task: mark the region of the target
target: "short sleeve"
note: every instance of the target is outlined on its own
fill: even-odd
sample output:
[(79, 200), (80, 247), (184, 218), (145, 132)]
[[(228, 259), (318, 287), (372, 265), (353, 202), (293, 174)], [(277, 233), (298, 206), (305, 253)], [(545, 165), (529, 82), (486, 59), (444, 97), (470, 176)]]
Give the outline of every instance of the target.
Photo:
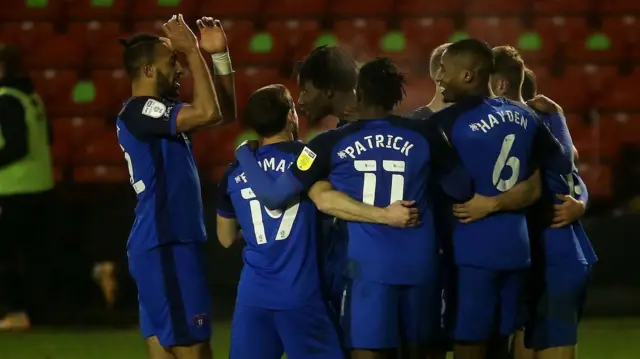
[(228, 187), (229, 179), (235, 167), (234, 165), (229, 165), (222, 178), (218, 184), (216, 198), (217, 214), (222, 217), (229, 218), (235, 218), (236, 216), (234, 208), (228, 191)]
[(178, 114), (183, 105), (182, 103), (173, 103), (150, 97), (137, 97), (130, 100), (125, 106), (119, 116), (121, 121), (123, 121), (131, 133), (138, 136), (155, 136), (166, 137), (177, 135), (176, 124)]
[(331, 152), (335, 144), (336, 130), (321, 133), (313, 139), (304, 147), (291, 167), (290, 171), (293, 177), (306, 189), (310, 188), (316, 181), (328, 177), (331, 167)]

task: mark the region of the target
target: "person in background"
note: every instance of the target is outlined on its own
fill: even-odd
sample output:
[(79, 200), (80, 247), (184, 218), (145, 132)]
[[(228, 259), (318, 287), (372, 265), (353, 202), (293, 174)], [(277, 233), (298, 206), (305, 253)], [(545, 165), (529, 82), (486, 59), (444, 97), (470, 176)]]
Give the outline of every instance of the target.
[(0, 322), (0, 330), (28, 329), (31, 325), (31, 317), (34, 310), (44, 307), (32, 301), (45, 298), (45, 292), (38, 296), (37, 290), (46, 289), (46, 278), (41, 276), (48, 271), (36, 269), (45, 266), (48, 251), (45, 245), (50, 214), (48, 210), (52, 190), (54, 186), (52, 171), (50, 144), (51, 137), (43, 103), (35, 92), (31, 79), (23, 71), (21, 55), (16, 47), (0, 45), (0, 303), (3, 307)]

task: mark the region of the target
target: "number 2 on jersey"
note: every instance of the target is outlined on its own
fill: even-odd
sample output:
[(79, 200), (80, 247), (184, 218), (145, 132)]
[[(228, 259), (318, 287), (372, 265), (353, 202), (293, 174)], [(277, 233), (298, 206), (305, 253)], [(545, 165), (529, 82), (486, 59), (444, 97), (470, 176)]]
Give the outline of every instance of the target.
[[(267, 243), (267, 239), (265, 229), (262, 212), (262, 204), (257, 200), (255, 195), (251, 188), (245, 188), (241, 190), (242, 198), (249, 201), (250, 211), (256, 240), (259, 245)], [(288, 238), (294, 224), (300, 205), (298, 197), (284, 212), (277, 210), (272, 211), (265, 207), (265, 210), (270, 217), (274, 219), (282, 218), (278, 228), (275, 240), (283, 240)]]
[[(119, 145), (124, 154), (124, 157), (127, 163), (128, 170), (130, 177), (130, 182), (132, 185), (136, 194), (140, 194), (147, 188), (142, 180), (136, 181), (135, 182), (134, 176), (134, 172), (132, 163), (130, 155), (127, 153), (122, 145)], [(119, 137), (119, 134), (120, 128), (117, 126), (117, 133)]]
[[(504, 192), (512, 188), (518, 181), (520, 169), (520, 160), (514, 156), (509, 157), (511, 149), (515, 140), (515, 134), (510, 134), (504, 137), (500, 152), (493, 169), (493, 183), (499, 191)], [(510, 178), (506, 180), (502, 179), (501, 176), (503, 170), (506, 166), (510, 167), (512, 172)]]
[[(376, 175), (377, 166), (378, 162), (375, 160), (354, 160), (354, 166), (356, 171), (360, 172), (364, 172), (364, 176), (362, 198), (362, 202), (370, 205), (374, 205), (375, 201), (377, 176)], [(401, 174), (405, 172), (405, 161), (382, 160), (383, 171), (392, 172), (391, 190), (390, 199), (390, 204), (403, 199), (404, 189), (404, 176)]]

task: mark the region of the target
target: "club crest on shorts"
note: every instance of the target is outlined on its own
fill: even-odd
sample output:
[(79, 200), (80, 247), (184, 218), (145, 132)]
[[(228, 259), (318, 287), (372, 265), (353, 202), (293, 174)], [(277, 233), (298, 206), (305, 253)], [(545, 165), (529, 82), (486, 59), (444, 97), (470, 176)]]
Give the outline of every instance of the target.
[(198, 314), (193, 317), (194, 323), (196, 327), (200, 327), (204, 325), (204, 324), (208, 322), (208, 317), (206, 313), (201, 313), (203, 314)]
[(298, 169), (302, 171), (306, 171), (310, 168), (314, 161), (317, 156), (314, 152), (307, 147), (304, 147), (296, 162)]

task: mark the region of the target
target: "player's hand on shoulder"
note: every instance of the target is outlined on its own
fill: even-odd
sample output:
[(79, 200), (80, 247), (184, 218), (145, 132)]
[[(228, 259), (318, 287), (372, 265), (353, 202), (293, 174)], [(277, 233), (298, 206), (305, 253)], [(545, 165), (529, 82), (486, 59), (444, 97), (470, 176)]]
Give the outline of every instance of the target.
[(536, 95), (533, 99), (527, 101), (527, 105), (533, 109), (540, 112), (549, 113), (562, 113), (562, 109), (559, 105), (549, 98), (543, 95)]
[(199, 44), (201, 48), (211, 54), (228, 52), (228, 44), (226, 35), (220, 21), (211, 17), (203, 17), (196, 22), (200, 31), (200, 40)]
[(476, 221), (485, 217), (494, 212), (497, 207), (496, 199), (492, 197), (483, 196), (476, 193), (471, 200), (461, 204), (453, 204), (453, 213), (458, 218), (461, 223), (468, 223)]
[(562, 203), (554, 205), (554, 214), (552, 228), (560, 228), (569, 225), (580, 218), (586, 211), (586, 204), (582, 201), (577, 200), (569, 195), (562, 195), (558, 194), (557, 197), (562, 200)]
[(185, 22), (182, 14), (174, 16), (161, 27), (168, 38), (162, 40), (167, 44), (166, 39), (168, 39), (171, 47), (173, 50), (184, 53), (188, 53), (198, 49), (198, 41), (195, 35)]
[(419, 224), (419, 213), (418, 209), (414, 207), (416, 201), (396, 201), (387, 207), (386, 208), (386, 218), (385, 223), (390, 226), (402, 228), (413, 227)]

